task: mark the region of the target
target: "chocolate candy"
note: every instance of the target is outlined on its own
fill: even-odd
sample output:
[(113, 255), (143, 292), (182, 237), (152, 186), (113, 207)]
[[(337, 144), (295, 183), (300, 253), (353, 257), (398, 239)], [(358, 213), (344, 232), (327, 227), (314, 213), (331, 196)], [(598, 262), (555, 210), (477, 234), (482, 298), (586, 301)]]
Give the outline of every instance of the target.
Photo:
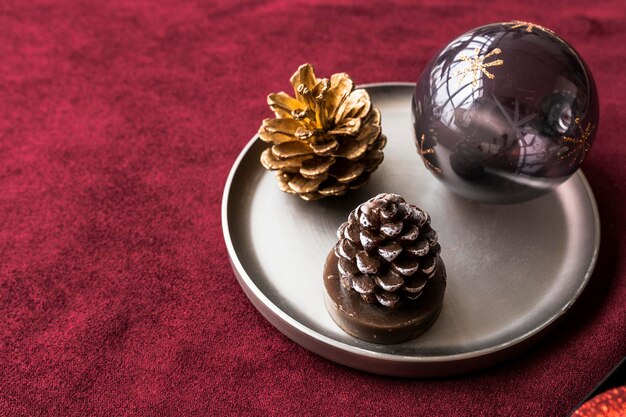
[(427, 280), (405, 282), (404, 291), (414, 291), (420, 294), (416, 300), (406, 300), (400, 308), (392, 309), (385, 306), (385, 298), (395, 293), (373, 291), (374, 297), (378, 296), (375, 303), (365, 301), (359, 292), (346, 288), (341, 282), (341, 275), (338, 269), (338, 259), (332, 251), (327, 258), (324, 270), (325, 300), (326, 308), (335, 322), (345, 331), (351, 335), (363, 340), (375, 343), (386, 344), (400, 343), (417, 337), (429, 329), (439, 316), (442, 307), (446, 282), (446, 273), (444, 265), (439, 256), (435, 257), (436, 269), (435, 275)]
[(340, 226), (337, 234), (339, 239), (327, 260), (324, 271), (326, 290), (326, 306), (334, 320), (347, 332), (362, 339), (378, 343), (397, 343), (419, 335), (435, 321), (441, 308), (446, 282), (445, 268), (439, 255), (440, 249), (436, 232), (430, 227), (430, 216), (422, 210), (409, 204), (397, 194), (381, 194), (364, 203), (351, 212), (347, 221)]

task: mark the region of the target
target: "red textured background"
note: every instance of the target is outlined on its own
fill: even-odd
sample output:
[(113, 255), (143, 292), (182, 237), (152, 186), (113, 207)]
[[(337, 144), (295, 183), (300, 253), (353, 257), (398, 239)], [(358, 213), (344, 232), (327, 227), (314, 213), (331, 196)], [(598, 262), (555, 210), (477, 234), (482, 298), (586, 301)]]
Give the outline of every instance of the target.
[[(400, 415), (458, 416), (462, 415), (564, 416), (626, 352), (626, 227), (622, 213), (626, 207), (626, 100), (626, 7), (623, 1), (589, 2), (530, 0), (515, 3), (466, 1), (382, 2), (313, 1), (228, 2), (4, 0), (0, 3), (0, 416), (54, 416), (321, 415), (325, 416)], [(312, 62), (321, 76), (345, 70), (358, 82), (415, 81), (422, 67), (438, 48), (466, 30), (488, 22), (512, 19), (529, 20), (552, 28), (573, 45), (587, 61), (598, 83), (601, 101), (601, 120), (596, 145), (583, 167), (594, 190), (601, 214), (603, 236), (600, 259), (589, 288), (564, 322), (550, 336), (529, 351), (500, 366), (467, 376), (433, 380), (407, 380), (376, 376), (352, 370), (320, 358), (287, 339), (262, 318), (244, 296), (230, 268), (221, 230), (220, 203), (226, 176), (238, 153), (270, 113), (264, 101), (267, 93), (288, 88), (288, 78), (301, 62)]]

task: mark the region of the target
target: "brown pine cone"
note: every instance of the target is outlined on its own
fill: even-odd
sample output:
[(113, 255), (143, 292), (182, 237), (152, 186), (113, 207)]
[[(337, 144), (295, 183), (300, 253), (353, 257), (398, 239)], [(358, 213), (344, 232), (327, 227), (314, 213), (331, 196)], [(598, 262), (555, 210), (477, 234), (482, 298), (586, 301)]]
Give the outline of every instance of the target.
[(340, 195), (364, 185), (372, 173), (382, 161), (386, 138), (381, 132), (381, 113), (372, 107), (370, 97), (364, 89), (355, 89), (352, 81), (346, 73), (333, 74), (330, 79), (316, 78), (313, 67), (309, 64), (303, 64), (291, 77), (295, 98), (283, 92), (268, 95), (268, 103), (276, 115), (275, 119), (265, 119), (259, 130), (259, 138), (272, 145), (261, 154), (261, 163), (266, 169), (275, 171), (281, 191), (296, 194), (306, 200), (314, 200), (327, 196)]
[(337, 257), (341, 283), (345, 288), (356, 291), (362, 299), (370, 303), (377, 303), (389, 308), (393, 309), (420, 297), (430, 278), (434, 277), (439, 264), (437, 260), (440, 249), (436, 232), (431, 228), (429, 215), (421, 209), (407, 203), (401, 196), (394, 194), (380, 194), (361, 205), (351, 212), (347, 221), (340, 226), (337, 233), (339, 240), (333, 250)]

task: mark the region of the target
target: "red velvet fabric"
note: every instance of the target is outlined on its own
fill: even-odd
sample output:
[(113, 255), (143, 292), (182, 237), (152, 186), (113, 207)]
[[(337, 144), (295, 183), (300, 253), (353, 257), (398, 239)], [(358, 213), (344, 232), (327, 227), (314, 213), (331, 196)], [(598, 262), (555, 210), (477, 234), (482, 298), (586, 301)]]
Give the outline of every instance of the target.
[[(623, 213), (626, 203), (626, 111), (625, 107), (626, 15), (623, 1), (586, 2), (529, 0), (519, 2), (441, 0), (377, 2), (320, 1), (124, 1), (3, 0), (0, 4), (0, 416), (139, 416), (322, 415), (326, 416), (405, 415), (462, 416), (468, 415), (563, 416), (626, 354), (626, 229)], [(427, 380), (382, 377), (348, 369), (310, 353), (275, 330), (246, 299), (229, 266), (221, 229), (220, 208), (223, 186), (232, 163), (268, 113), (266, 94), (288, 88), (288, 78), (300, 63), (312, 62), (321, 75), (345, 70), (359, 83), (414, 80), (437, 49), (464, 31), (485, 23), (510, 19), (528, 20), (553, 28), (582, 54), (595, 76), (601, 98), (601, 121), (596, 143), (583, 168), (595, 192), (602, 218), (602, 249), (589, 289), (560, 326), (547, 338), (527, 352), (499, 366), (466, 376)]]

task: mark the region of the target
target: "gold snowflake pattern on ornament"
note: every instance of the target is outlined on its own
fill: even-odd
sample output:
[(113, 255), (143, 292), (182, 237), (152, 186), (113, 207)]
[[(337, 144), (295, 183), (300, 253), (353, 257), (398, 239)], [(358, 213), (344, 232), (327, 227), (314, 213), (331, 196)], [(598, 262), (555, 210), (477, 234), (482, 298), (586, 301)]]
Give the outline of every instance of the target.
[(559, 157), (559, 160), (569, 160), (571, 166), (580, 163), (584, 159), (590, 148), (591, 144), (589, 139), (595, 126), (588, 122), (584, 129), (578, 116), (574, 122), (579, 135), (567, 136), (562, 137), (562, 143), (566, 145), (567, 149), (564, 154)]
[(427, 148), (425, 150), (425, 134), (422, 134), (418, 144), (418, 148), (417, 150), (423, 161), (426, 168), (438, 175), (442, 173), (442, 170), (436, 166), (427, 159), (426, 155), (435, 155), (435, 151), (433, 147)]
[(504, 64), (504, 60), (500, 59), (488, 62), (485, 62), (486, 59), (502, 53), (502, 51), (499, 47), (484, 55), (479, 56), (480, 48), (475, 48), (473, 58), (463, 54), (458, 57), (463, 61), (469, 64), (465, 69), (456, 71), (453, 75), (453, 77), (460, 76), (459, 83), (460, 86), (467, 74), (472, 73), (472, 83), (473, 87), (477, 87), (481, 72), (490, 79), (494, 79), (496, 77), (485, 68), (496, 66), (500, 66)]
[(554, 34), (554, 32), (547, 28), (540, 25), (529, 22), (521, 21), (517, 20), (513, 20), (513, 21), (506, 23), (510, 25), (511, 25), (511, 29), (524, 28), (525, 26), (525, 31), (529, 33), (533, 33), (533, 29), (537, 29), (545, 32), (550, 34)]

